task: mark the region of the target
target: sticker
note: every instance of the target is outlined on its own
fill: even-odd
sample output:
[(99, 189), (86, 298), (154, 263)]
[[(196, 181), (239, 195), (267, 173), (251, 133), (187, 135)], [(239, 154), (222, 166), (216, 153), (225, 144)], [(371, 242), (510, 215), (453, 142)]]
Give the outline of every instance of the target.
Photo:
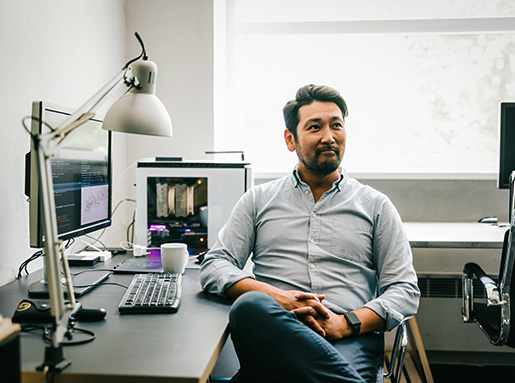
[(24, 311), (30, 308), (31, 307), (31, 303), (29, 302), (21, 302), (18, 306), (18, 307), (16, 311), (21, 312), (19, 311)]

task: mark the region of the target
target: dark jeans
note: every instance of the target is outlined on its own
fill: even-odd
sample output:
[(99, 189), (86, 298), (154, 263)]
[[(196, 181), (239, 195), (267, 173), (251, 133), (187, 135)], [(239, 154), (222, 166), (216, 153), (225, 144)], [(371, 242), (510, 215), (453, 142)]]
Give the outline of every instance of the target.
[(239, 297), (234, 303), (230, 313), (231, 336), (240, 362), (240, 371), (230, 382), (247, 383), (301, 383), (305, 382), (320, 383), (361, 382), (382, 382), (382, 368), (384, 344), (383, 335), (372, 333), (331, 343), (300, 322), (294, 314), (284, 309), (271, 296), (258, 292), (249, 292)]

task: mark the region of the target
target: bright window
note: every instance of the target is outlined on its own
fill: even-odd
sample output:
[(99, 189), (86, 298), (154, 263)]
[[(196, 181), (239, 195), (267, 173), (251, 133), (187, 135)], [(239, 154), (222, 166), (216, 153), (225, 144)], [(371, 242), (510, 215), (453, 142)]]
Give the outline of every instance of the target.
[(263, 1), (228, 1), (227, 26), (227, 119), (215, 127), (215, 145), (218, 150), (243, 150), (258, 175), (289, 172), (297, 157), (287, 151), (283, 138), (282, 108), (300, 86), (310, 83), (331, 85), (342, 93), (349, 107), (349, 116), (346, 121), (348, 143), (343, 165), (350, 173), (367, 174), (465, 174), (474, 177), (496, 177), (498, 157), (498, 118), (500, 101), (515, 101), (515, 1), (443, 1), (384, 0), (368, 1), (301, 1), (297, 0)]

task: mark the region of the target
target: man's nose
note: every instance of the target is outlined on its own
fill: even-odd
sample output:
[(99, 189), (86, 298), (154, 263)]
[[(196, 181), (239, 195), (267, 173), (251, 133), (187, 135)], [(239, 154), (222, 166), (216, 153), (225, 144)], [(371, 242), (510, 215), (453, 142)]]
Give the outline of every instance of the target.
[(329, 127), (324, 127), (321, 131), (322, 135), (321, 138), (321, 142), (324, 143), (334, 143), (335, 141), (332, 129)]

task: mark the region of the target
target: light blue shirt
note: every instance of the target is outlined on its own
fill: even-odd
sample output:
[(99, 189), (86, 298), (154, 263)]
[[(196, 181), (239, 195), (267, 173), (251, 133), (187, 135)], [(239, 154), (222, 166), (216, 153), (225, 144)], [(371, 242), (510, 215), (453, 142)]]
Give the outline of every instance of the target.
[[(201, 283), (204, 290), (221, 295), (230, 287), (243, 278), (251, 277), (286, 290), (296, 290), (327, 295), (323, 303), (338, 314), (363, 307), (369, 307), (386, 321), (386, 330), (391, 330), (406, 318), (415, 314), (418, 307), (420, 293), (417, 284), (417, 278), (412, 263), (412, 253), (399, 214), (389, 199), (383, 194), (350, 178), (343, 172), (338, 181), (315, 203), (310, 187), (301, 181), (296, 167), (293, 173), (280, 179), (256, 186), (247, 192), (236, 205), (227, 223), (220, 232), (216, 243), (207, 254), (201, 266)], [(253, 274), (242, 269), (250, 256), (254, 264)]]

